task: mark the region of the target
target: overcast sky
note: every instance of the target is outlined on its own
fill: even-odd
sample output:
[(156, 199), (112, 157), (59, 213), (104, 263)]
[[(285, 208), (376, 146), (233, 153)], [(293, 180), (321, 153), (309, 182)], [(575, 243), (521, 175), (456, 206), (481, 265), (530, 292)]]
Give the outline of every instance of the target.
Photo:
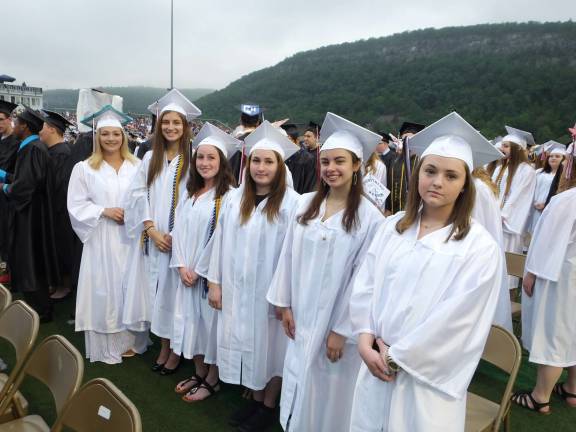
[[(231, 82), (253, 71), (273, 65), (298, 52), (327, 45), (392, 34), (414, 29), (518, 21), (564, 21), (576, 18), (575, 0), (379, 0), (295, 0), (288, 2), (257, 0), (174, 0), (174, 86), (181, 88), (222, 88)], [(17, 78), (17, 82), (47, 88), (66, 88), (141, 85), (168, 87), (170, 82), (170, 0), (56, 0), (14, 1), (2, 0), (0, 8), (0, 26), (3, 35), (0, 50), (0, 72)]]

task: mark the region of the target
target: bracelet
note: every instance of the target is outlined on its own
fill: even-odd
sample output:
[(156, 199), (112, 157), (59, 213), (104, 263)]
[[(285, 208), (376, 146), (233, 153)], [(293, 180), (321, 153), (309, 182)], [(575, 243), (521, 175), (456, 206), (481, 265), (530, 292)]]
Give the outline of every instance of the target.
[(388, 353), (386, 356), (386, 362), (388, 366), (388, 367), (393, 373), (397, 373), (400, 369), (400, 367), (392, 358)]

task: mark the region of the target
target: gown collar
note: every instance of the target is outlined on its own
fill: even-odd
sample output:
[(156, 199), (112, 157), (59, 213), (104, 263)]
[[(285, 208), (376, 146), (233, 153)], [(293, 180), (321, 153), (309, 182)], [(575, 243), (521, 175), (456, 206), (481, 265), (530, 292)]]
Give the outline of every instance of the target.
[(39, 139), (39, 136), (37, 135), (31, 135), (22, 141), (19, 147), (18, 151), (22, 150), (25, 147), (31, 142)]

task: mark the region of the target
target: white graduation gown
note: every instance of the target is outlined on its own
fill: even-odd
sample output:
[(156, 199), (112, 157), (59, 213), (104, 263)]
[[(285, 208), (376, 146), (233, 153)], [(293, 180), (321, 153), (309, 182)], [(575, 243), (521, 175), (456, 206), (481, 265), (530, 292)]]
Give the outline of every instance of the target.
[[(505, 261), (502, 222), (501, 213), (498, 201), (496, 197), (488, 185), (486, 185), (482, 180), (474, 178), (474, 182), (476, 189), (476, 199), (472, 214), (473, 219), (484, 227), (492, 236), (499, 246)], [(494, 323), (512, 331), (511, 306), (509, 293), (508, 278), (505, 266), (504, 265), (502, 277), (502, 290), (500, 295), (496, 312), (494, 318)]]
[(270, 223), (262, 211), (267, 202), (266, 198), (259, 204), (246, 224), (240, 226), (240, 208), (242, 189), (229, 191), (226, 205), (222, 207), (215, 232), (205, 252), (211, 254), (207, 272), (204, 258), (197, 268), (197, 273), (222, 287), (222, 311), (218, 313), (217, 348), (217, 362), (221, 380), (233, 384), (241, 384), (253, 390), (262, 390), (272, 377), (282, 376), (282, 369), (287, 340), (280, 321), (276, 319), (274, 309), (266, 300), (266, 294), (276, 267), (288, 226), (294, 216), (300, 197), (293, 189), (287, 187), (277, 220)]
[(576, 320), (574, 316), (574, 305), (576, 305), (576, 187), (553, 197), (544, 211), (536, 227), (527, 258), (526, 271), (537, 275), (533, 296), (529, 298), (523, 291), (522, 306), (522, 338), (524, 347), (530, 352), (529, 360), (534, 363), (560, 367), (576, 366)]
[(534, 194), (533, 203), (531, 210), (527, 229), (529, 233), (533, 233), (537, 223), (543, 211), (535, 209), (534, 205), (539, 204), (545, 204), (550, 190), (551, 185), (555, 176), (554, 172), (547, 173), (540, 169), (536, 170), (536, 185)]
[[(359, 209), (359, 228), (347, 234), (342, 225), (343, 211), (338, 212), (322, 223), (321, 216), (302, 226), (295, 219), (291, 224), (267, 299), (274, 305), (292, 308), (296, 331), (295, 340), (289, 340), (284, 366), (280, 410), (280, 421), (284, 429), (295, 431), (335, 432), (348, 431), (354, 385), (361, 361), (352, 335), (349, 311), (349, 300), (353, 278), (378, 227), (384, 219), (379, 210), (363, 197)], [(326, 357), (326, 341), (331, 330), (348, 338), (341, 359), (334, 364)], [(297, 213), (303, 213), (315, 193), (305, 194)], [(319, 215), (323, 215), (325, 211), (325, 200), (320, 209)]]
[(393, 382), (387, 383), (374, 378), (363, 363), (355, 389), (351, 429), (355, 432), (387, 431), (434, 432), (462, 432), (464, 428), (467, 389), (481, 356), (491, 326), (501, 287), (503, 258), (497, 243), (482, 226), (474, 222), (467, 236), (459, 241), (446, 241), (451, 225), (418, 239), (419, 221), (402, 234), (397, 233), (395, 225), (405, 212), (401, 212), (389, 218), (376, 235), (355, 281), (350, 306), (354, 334), (368, 333), (382, 338), (390, 347), (389, 353), (402, 369)]
[(121, 361), (121, 354), (129, 349), (134, 349), (135, 337), (126, 330), (122, 322), (122, 313), (124, 298), (122, 287), (122, 277), (129, 250), (129, 246), (124, 227), (109, 219), (102, 216), (104, 209), (112, 207), (122, 207), (123, 197), (138, 168), (140, 161), (124, 161), (118, 172), (104, 161), (98, 169), (93, 169), (85, 160), (75, 165), (71, 175), (68, 192), (67, 205), (73, 229), (83, 243), (83, 249), (79, 275), (76, 306), (75, 331), (86, 331), (86, 348), (88, 357), (95, 361), (105, 361), (109, 363), (117, 363)]
[[(144, 157), (137, 173), (128, 191), (125, 208), (125, 221), (127, 232), (132, 238), (131, 250), (123, 281), (123, 285), (126, 299), (123, 314), (123, 321), (128, 328), (141, 331), (149, 328), (152, 321), (152, 332), (163, 338), (170, 338), (172, 329), (175, 292), (179, 278), (177, 272), (169, 267), (171, 253), (161, 253), (150, 239), (148, 247), (148, 254), (144, 254), (141, 242), (141, 234), (144, 228), (143, 221), (152, 220), (157, 230), (165, 233), (169, 233), (169, 218), (174, 192), (174, 181), (180, 156), (175, 157), (169, 164), (166, 157), (161, 171), (148, 190), (147, 183), (148, 169), (153, 151), (148, 151)], [(186, 185), (188, 177), (188, 167), (182, 167), (183, 171), (180, 180), (176, 207), (187, 198)]]
[[(503, 222), (504, 248), (506, 252), (523, 253), (523, 235), (525, 234), (528, 220), (532, 206), (532, 201), (536, 184), (536, 174), (534, 169), (527, 163), (522, 163), (518, 166), (510, 187), (509, 194), (505, 196), (506, 187), (508, 175), (508, 170), (505, 171), (501, 179), (499, 197)], [(518, 279), (514, 277), (509, 277), (509, 288), (512, 289), (516, 288), (518, 284)], [(493, 181), (497, 179), (501, 166), (498, 166), (492, 177)]]
[[(191, 287), (187, 287), (179, 280), (175, 296), (175, 301), (171, 347), (176, 354), (182, 354), (185, 358), (190, 359), (197, 355), (204, 355), (207, 362), (213, 364), (216, 360), (216, 330), (217, 320), (214, 319), (215, 311), (208, 303), (207, 293), (205, 293), (201, 278)], [(179, 266), (194, 270), (209, 240), (210, 228), (214, 214), (215, 198), (215, 189), (214, 187), (197, 198), (188, 198), (177, 208), (177, 216), (172, 234), (172, 256), (170, 266), (178, 271)], [(225, 205), (227, 193), (222, 199), (221, 207)]]

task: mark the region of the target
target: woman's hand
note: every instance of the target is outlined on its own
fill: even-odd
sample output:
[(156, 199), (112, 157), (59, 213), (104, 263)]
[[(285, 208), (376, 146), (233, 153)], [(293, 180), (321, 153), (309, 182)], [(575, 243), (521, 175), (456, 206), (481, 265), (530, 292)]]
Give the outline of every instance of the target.
[(536, 203), (538, 204), (534, 204), (534, 208), (540, 211), (541, 211), (545, 208), (545, 204), (543, 203)]
[(382, 349), (379, 342), (378, 344), (381, 353), (373, 349), (374, 336), (369, 334), (361, 334), (359, 340), (358, 349), (361, 357), (374, 377), (386, 382), (389, 382), (393, 380), (394, 376), (389, 369), (386, 362), (385, 357), (387, 353), (387, 346), (380, 340), (384, 346), (384, 353), (382, 353)]
[(331, 331), (327, 339), (326, 344), (327, 350), (326, 354), (329, 360), (334, 363), (338, 361), (343, 355), (344, 347), (347, 338), (333, 331)]
[(198, 275), (193, 271), (185, 267), (179, 267), (178, 269), (182, 283), (187, 287), (191, 287), (195, 284), (198, 279)]
[(287, 336), (291, 339), (295, 340), (295, 324), (292, 312), (290, 307), (284, 307), (280, 308), (282, 316), (282, 324), (285, 332)]
[(221, 285), (215, 284), (208, 282), (208, 299), (209, 305), (215, 309), (220, 310), (222, 309), (222, 294)]
[(158, 250), (165, 253), (170, 252), (171, 248), (171, 236), (156, 230), (155, 228), (150, 228), (147, 232), (148, 236), (154, 243)]
[(103, 212), (103, 216), (112, 220), (116, 222), (117, 224), (122, 225), (124, 224), (124, 210), (121, 208), (113, 207), (115, 208), (105, 208)]
[(533, 273), (527, 272), (523, 279), (523, 287), (524, 291), (528, 297), (532, 297), (534, 290), (534, 286), (536, 278), (536, 277)]

